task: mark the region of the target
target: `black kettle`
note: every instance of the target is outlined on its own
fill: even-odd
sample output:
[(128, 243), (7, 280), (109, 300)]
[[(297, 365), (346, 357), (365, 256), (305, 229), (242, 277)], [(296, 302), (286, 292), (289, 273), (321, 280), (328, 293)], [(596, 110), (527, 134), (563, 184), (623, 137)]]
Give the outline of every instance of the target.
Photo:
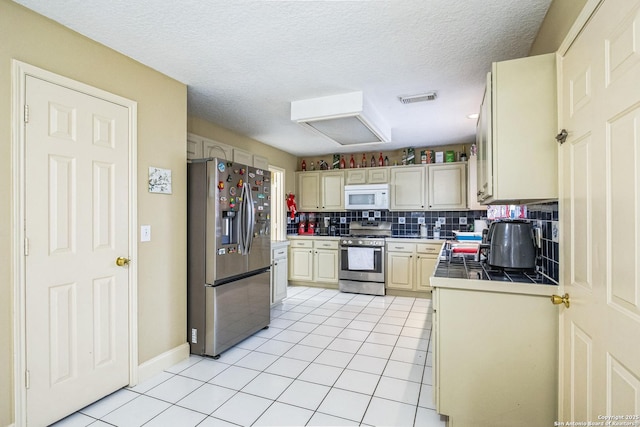
[(494, 267), (509, 269), (530, 270), (535, 269), (536, 253), (536, 248), (532, 224), (528, 221), (516, 220), (505, 220), (493, 222), (490, 227), (487, 236), (488, 252), (488, 264)]

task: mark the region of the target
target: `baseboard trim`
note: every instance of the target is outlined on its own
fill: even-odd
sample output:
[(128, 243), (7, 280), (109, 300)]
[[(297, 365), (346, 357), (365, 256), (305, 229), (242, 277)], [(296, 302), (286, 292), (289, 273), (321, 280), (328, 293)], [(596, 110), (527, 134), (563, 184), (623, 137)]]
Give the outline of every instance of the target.
[(154, 376), (168, 368), (188, 358), (190, 353), (190, 345), (186, 342), (178, 346), (151, 359), (143, 363), (138, 366), (138, 384)]

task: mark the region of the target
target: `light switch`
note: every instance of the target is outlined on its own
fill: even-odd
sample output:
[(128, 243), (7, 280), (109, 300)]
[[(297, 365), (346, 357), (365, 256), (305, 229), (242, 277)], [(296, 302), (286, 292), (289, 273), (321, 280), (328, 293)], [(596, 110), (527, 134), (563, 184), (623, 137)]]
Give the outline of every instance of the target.
[(150, 225), (142, 225), (141, 228), (141, 234), (140, 241), (143, 242), (147, 242), (151, 240), (151, 229)]

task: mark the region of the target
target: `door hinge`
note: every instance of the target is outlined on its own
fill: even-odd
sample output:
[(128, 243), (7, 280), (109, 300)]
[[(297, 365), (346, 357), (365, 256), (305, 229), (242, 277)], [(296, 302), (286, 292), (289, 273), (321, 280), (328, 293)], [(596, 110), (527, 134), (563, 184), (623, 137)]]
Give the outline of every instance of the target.
[(27, 370), (25, 372), (25, 385), (26, 389), (29, 389), (30, 387), (30, 372), (31, 371)]
[(26, 237), (25, 236), (24, 243), (24, 255), (27, 256), (29, 255), (29, 239)]
[(27, 123), (29, 122), (29, 107), (26, 103), (24, 106), (24, 122)]

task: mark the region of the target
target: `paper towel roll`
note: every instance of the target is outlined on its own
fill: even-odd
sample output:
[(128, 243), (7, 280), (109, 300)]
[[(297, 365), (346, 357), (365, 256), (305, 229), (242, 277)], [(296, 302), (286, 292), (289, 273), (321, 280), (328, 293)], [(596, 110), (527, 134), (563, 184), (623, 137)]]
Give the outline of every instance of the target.
[(485, 229), (488, 227), (486, 220), (474, 220), (474, 232), (479, 233), (480, 233)]

